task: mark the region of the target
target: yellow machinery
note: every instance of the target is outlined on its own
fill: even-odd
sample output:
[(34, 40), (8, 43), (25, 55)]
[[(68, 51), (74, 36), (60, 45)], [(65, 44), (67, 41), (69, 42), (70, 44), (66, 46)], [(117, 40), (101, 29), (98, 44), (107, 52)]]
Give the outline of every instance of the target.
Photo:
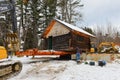
[(95, 52), (95, 48), (90, 48), (90, 52), (93, 53)]
[(6, 38), (5, 42), (7, 46), (7, 50), (10, 51), (15, 52), (19, 50), (20, 49), (19, 45), (19, 41), (18, 37), (16, 33), (8, 33), (6, 34)]
[(96, 52), (103, 53), (117, 53), (119, 51), (114, 47), (116, 46), (114, 42), (102, 42), (97, 46), (99, 47), (95, 47), (95, 43), (93, 42), (91, 42), (91, 46), (90, 51), (92, 53)]
[(7, 56), (7, 53), (6, 49), (2, 46), (0, 46), (0, 59), (4, 59), (7, 58), (8, 54)]
[(97, 52), (95, 50), (96, 46), (95, 48), (95, 42), (91, 42), (91, 46), (90, 51), (92, 53)]
[(99, 46), (98, 47), (98, 52), (102, 52), (109, 53), (107, 52), (112, 53), (117, 53), (118, 51), (115, 47), (115, 43), (111, 42), (101, 42)]
[[(2, 34), (3, 35), (0, 35), (1, 38), (3, 38), (4, 46), (0, 46), (0, 80), (8, 80), (6, 79), (10, 77), (10, 76), (18, 74), (21, 70), (22, 68), (22, 63), (19, 61), (6, 59), (10, 56), (7, 55), (12, 52), (12, 53), (16, 52), (19, 48), (19, 41), (18, 37), (16, 33), (17, 33), (17, 22), (15, 7), (15, 0), (3, 0), (1, 1), (0, 2), (0, 7), (2, 7), (2, 9), (0, 9), (0, 15), (6, 17), (5, 22), (6, 24), (10, 22), (11, 24), (6, 25), (8, 26), (3, 26), (6, 28), (2, 31), (3, 30), (0, 30)], [(10, 31), (12, 32), (7, 32), (8, 29), (12, 30)], [(2, 5), (7, 4), (4, 6)], [(8, 7), (11, 6), (13, 7)]]
[[(15, 52), (18, 48), (18, 43), (19, 43), (16, 39), (18, 38), (15, 38), (16, 35), (14, 34), (15, 33), (11, 34), (7, 35), (6, 44), (8, 45), (7, 48), (8, 46), (7, 50), (5, 47), (1, 46), (0, 47), (0, 80), (5, 80), (11, 76), (14, 75), (18, 74), (21, 70), (22, 68), (22, 63), (19, 61), (10, 60), (6, 59), (9, 57), (9, 52)], [(8, 37), (9, 39), (7, 42)], [(14, 39), (13, 38), (13, 37), (14, 35)], [(10, 36), (12, 35), (13, 35), (13, 36)]]

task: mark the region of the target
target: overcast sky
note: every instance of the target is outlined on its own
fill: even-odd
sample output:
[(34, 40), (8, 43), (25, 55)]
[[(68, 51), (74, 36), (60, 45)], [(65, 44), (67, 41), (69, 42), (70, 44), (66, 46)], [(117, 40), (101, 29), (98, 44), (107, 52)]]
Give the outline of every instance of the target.
[(120, 25), (120, 0), (82, 0), (82, 2), (84, 5), (84, 6), (82, 10), (83, 18), (83, 22), (81, 22), (87, 26), (91, 26), (96, 24), (97, 25), (105, 25), (109, 23), (111, 23), (113, 25)]

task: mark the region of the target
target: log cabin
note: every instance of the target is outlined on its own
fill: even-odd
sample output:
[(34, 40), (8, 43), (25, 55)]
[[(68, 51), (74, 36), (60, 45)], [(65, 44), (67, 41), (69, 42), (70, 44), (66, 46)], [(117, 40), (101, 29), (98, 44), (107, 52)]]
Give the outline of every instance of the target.
[(45, 49), (61, 50), (66, 51), (72, 51), (76, 49), (77, 47), (83, 51), (87, 51), (89, 50), (91, 46), (90, 44), (90, 40), (91, 36), (93, 39), (95, 36), (89, 33), (78, 27), (65, 22), (57, 19), (53, 19), (55, 20), (52, 20), (50, 24), (47, 27), (41, 36), (45, 41), (44, 48)]

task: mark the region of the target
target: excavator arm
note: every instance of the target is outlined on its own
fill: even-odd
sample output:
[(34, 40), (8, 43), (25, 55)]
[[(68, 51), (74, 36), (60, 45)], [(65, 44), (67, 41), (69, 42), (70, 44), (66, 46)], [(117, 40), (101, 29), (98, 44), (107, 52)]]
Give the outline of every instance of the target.
[(111, 53), (116, 52), (117, 52), (119, 51), (115, 48), (115, 44), (112, 42), (104, 42), (100, 43), (100, 45), (98, 47), (98, 51), (101, 52), (110, 52), (108, 53), (113, 52)]
[[(4, 59), (7, 58), (8, 54), (9, 51), (16, 52), (19, 48), (18, 49), (19, 45), (19, 41), (17, 33), (17, 23), (15, 9), (15, 3), (14, 1), (16, 0), (0, 0), (0, 17), (1, 15), (7, 18), (10, 17), (9, 18), (11, 19), (9, 20), (4, 19), (7, 20), (4, 22), (10, 21), (12, 25), (12, 26), (9, 27), (9, 29), (9, 31), (5, 30), (7, 31), (3, 32), (4, 36), (3, 34), (5, 45), (7, 46), (0, 46), (0, 80), (7, 80), (8, 77), (9, 79), (9, 77), (17, 74), (21, 71), (22, 67), (22, 63), (19, 61), (8, 60)], [(3, 26), (6, 27), (10, 26), (9, 25), (7, 26)], [(9, 15), (8, 17), (8, 13)], [(5, 16), (7, 15), (7, 17)], [(7, 29), (8, 29), (8, 28), (5, 28)]]
[[(11, 0), (7, 1), (1, 1), (0, 4), (0, 14), (5, 15), (7, 15), (8, 12), (10, 16), (7, 16), (11, 18), (10, 19), (12, 26), (8, 28), (10, 30), (6, 31), (5, 35), (4, 33), (4, 39), (6, 47), (7, 50), (11, 51), (15, 51), (19, 50), (19, 41), (17, 33), (17, 21), (15, 9), (15, 1), (14, 0)], [(9, 47), (10, 44), (12, 47)]]

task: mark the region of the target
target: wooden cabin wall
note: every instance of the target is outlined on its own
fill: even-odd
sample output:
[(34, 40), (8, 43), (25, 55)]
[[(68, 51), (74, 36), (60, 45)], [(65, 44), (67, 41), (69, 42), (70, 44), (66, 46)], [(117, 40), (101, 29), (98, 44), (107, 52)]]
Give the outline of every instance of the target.
[(90, 49), (90, 38), (89, 37), (79, 36), (81, 35), (72, 34), (72, 38), (71, 45), (73, 48), (79, 47), (79, 48), (83, 50), (81, 51), (85, 51)]
[(71, 37), (70, 33), (67, 34), (59, 36), (53, 37), (53, 49), (56, 50), (64, 50), (69, 49), (70, 45), (69, 41), (71, 38)]
[[(88, 37), (86, 37), (74, 34), (70, 33), (64, 35), (53, 37), (52, 38), (52, 49), (55, 50), (71, 50), (71, 46), (73, 51), (74, 49), (75, 51), (76, 47), (78, 47), (84, 51), (91, 49), (90, 48), (90, 38)], [(47, 37), (45, 40), (44, 49), (49, 49), (49, 40)]]
[[(70, 41), (69, 41), (71, 38), (71, 36), (69, 32), (68, 34), (66, 34), (59, 36), (52, 37), (52, 49), (55, 50), (64, 50), (69, 49), (70, 45)], [(45, 39), (44, 49), (49, 49), (49, 38), (45, 38), (44, 41)]]

